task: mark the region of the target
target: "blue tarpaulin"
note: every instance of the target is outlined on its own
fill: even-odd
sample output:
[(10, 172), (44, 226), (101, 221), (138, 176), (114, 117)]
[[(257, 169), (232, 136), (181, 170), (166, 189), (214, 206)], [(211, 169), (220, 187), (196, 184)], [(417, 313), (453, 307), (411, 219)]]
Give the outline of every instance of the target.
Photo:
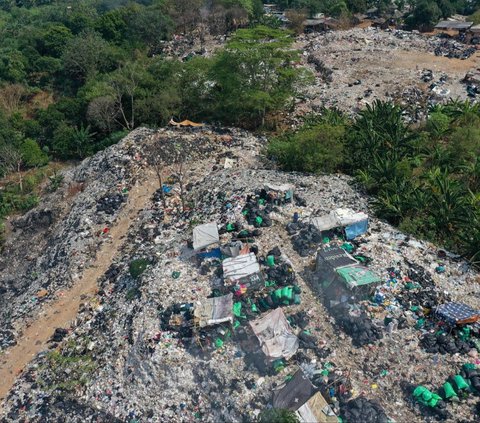
[(206, 259), (207, 258), (216, 258), (221, 259), (222, 256), (220, 248), (216, 248), (209, 251), (200, 253), (199, 252), (198, 257)]
[(163, 185), (162, 188), (164, 193), (168, 193), (167, 194), (171, 192), (172, 191), (172, 187), (165, 185)]
[(368, 229), (368, 220), (362, 220), (364, 221), (357, 222), (353, 224), (346, 227), (345, 228), (345, 232), (346, 238), (347, 240), (351, 240), (362, 234), (366, 233)]

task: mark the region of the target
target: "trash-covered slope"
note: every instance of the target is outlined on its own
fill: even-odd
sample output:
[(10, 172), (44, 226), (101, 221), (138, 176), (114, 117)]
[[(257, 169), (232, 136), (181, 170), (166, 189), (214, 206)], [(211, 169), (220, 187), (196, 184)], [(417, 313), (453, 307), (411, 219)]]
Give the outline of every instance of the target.
[[(434, 421), (443, 417), (443, 412), (413, 403), (412, 390), (418, 384), (435, 391), (464, 364), (480, 364), (471, 334), (466, 341), (469, 347), (455, 354), (430, 353), (419, 344), (428, 331), (436, 333), (435, 322), (429, 312), (436, 302), (456, 301), (478, 308), (478, 276), (466, 263), (430, 244), (412, 239), (370, 216), (369, 231), (348, 243), (339, 238), (339, 231), (313, 236), (308, 226), (312, 218), (342, 207), (368, 213), (368, 199), (352, 187), (350, 178), (341, 175), (309, 176), (264, 169), (258, 157), (264, 141), (245, 132), (202, 129), (193, 131), (162, 131), (150, 138), (137, 137), (135, 145), (141, 162), (148, 145), (157, 139), (186, 143), (203, 152), (182, 169), (186, 192), (183, 212), (178, 170), (167, 169), (165, 177), (165, 205), (159, 189), (132, 222), (120, 251), (99, 283), (99, 294), (85, 301), (74, 324), (57, 330), (50, 346), (36, 358), (18, 380), (5, 403), (4, 421), (173, 421), (250, 421), (271, 403), (274, 393), (299, 367), (337, 413), (349, 421), (384, 422), (387, 416), (396, 422), (419, 421), (424, 414)], [(382, 279), (370, 301), (352, 301), (344, 312), (351, 318), (347, 323), (326, 307), (323, 294), (318, 295), (313, 282), (315, 250), (339, 244), (349, 251)], [(217, 222), (222, 247), (237, 239), (256, 256), (264, 279), (258, 290), (228, 284), (214, 244), (202, 259), (191, 249), (192, 229), (207, 222)], [(251, 330), (250, 323), (281, 308), (299, 342), (291, 359), (268, 359)], [(199, 328), (192, 325), (192, 309), (208, 297), (234, 292), (233, 322)], [(473, 393), (447, 405), (450, 421), (475, 421), (478, 398)], [(271, 194), (272, 188), (292, 186), (294, 195), (290, 202)], [(382, 336), (368, 337), (373, 328)], [(111, 193), (107, 188), (96, 199)], [(355, 342), (360, 335), (368, 342)], [(358, 323), (363, 311), (366, 319)], [(87, 213), (102, 213), (91, 209)]]
[[(142, 164), (133, 158), (138, 153), (137, 141), (144, 138), (149, 132), (144, 129), (131, 134), (120, 143), (86, 160), (76, 167), (63, 173), (63, 184), (58, 190), (45, 196), (39, 206), (22, 217), (12, 222), (13, 231), (7, 241), (0, 260), (0, 351), (15, 341), (18, 331), (24, 323), (24, 319), (35, 314), (43, 302), (53, 299), (58, 291), (72, 285), (95, 255), (95, 251), (106, 238), (96, 234), (115, 220), (124, 203), (122, 191), (130, 188), (141, 175)], [(111, 197), (114, 201), (108, 205), (108, 213), (101, 213), (97, 208), (97, 202), (107, 202)]]

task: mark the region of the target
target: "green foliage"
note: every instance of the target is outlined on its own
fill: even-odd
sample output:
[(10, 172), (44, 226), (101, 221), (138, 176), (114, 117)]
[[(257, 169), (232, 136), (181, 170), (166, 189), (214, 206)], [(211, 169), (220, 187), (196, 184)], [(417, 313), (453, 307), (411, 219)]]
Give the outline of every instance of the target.
[(54, 175), (49, 176), (49, 182), (48, 191), (50, 192), (54, 192), (58, 190), (63, 183), (64, 179), (64, 176), (55, 172), (54, 171)]
[(140, 290), (137, 288), (135, 287), (128, 290), (125, 297), (127, 301), (132, 301), (135, 299), (140, 298), (141, 294)]
[(314, 173), (333, 172), (338, 170), (343, 161), (345, 131), (345, 127), (340, 125), (336, 126), (325, 123), (321, 123), (316, 125), (306, 127), (294, 134), (289, 134), (273, 139), (268, 146), (268, 153), (270, 157), (274, 158), (279, 162), (283, 169)]
[(292, 34), (289, 32), (262, 26), (249, 29), (243, 29), (236, 32), (223, 51), (211, 60), (198, 59), (188, 62), (182, 82), (182, 88), (186, 111), (192, 115), (205, 119), (244, 126), (255, 127), (263, 124), (267, 114), (274, 113), (288, 107), (289, 102), (294, 98), (297, 88), (307, 76), (304, 72), (296, 69), (292, 65), (298, 56), (298, 52), (287, 49), (293, 41)]
[(265, 409), (259, 414), (257, 422), (260, 423), (298, 423), (299, 421), (295, 413), (292, 411), (285, 409), (277, 409), (273, 408), (271, 409)]
[(469, 16), (468, 20), (471, 21), (476, 25), (480, 24), (480, 11), (477, 11), (470, 16)]
[(63, 351), (52, 351), (47, 354), (45, 366), (48, 371), (52, 376), (48, 382), (44, 380), (39, 380), (39, 384), (50, 391), (57, 390), (67, 392), (73, 392), (79, 387), (88, 383), (97, 366), (94, 359), (88, 354), (83, 353), (78, 351), (84, 351), (85, 347), (76, 348), (77, 346), (74, 341), (70, 341)]
[(418, 28), (427, 31), (432, 30), (439, 20), (442, 15), (442, 11), (439, 7), (436, 2), (429, 0), (423, 0), (417, 3), (411, 15), (407, 16), (406, 23), (411, 29)]
[(63, 54), (63, 60), (65, 69), (72, 75), (77, 77), (81, 80), (86, 80), (95, 76), (98, 71), (105, 70), (108, 64), (109, 56), (109, 50), (108, 43), (97, 33), (91, 30), (87, 30), (82, 32), (67, 42)]
[(37, 167), (42, 166), (48, 163), (49, 159), (46, 153), (42, 151), (38, 144), (35, 140), (27, 138), (22, 143), (20, 147), (20, 151), (23, 159), (24, 165), (30, 167)]
[(434, 112), (431, 113), (427, 122), (426, 128), (429, 133), (435, 138), (439, 138), (446, 134), (450, 127), (451, 119), (449, 116), (441, 112)]
[[(269, 144), (268, 153), (277, 159), (284, 169), (312, 172), (329, 171), (344, 168), (373, 196), (372, 205), (377, 215), (400, 227), (405, 232), (434, 241), (450, 249), (465, 254), (468, 258), (480, 262), (479, 224), (480, 218), (480, 111), (478, 106), (461, 102), (452, 102), (433, 109), (424, 127), (412, 129), (403, 122), (401, 108), (388, 103), (377, 102), (363, 110), (351, 123), (336, 111), (324, 111), (318, 116), (307, 116), (304, 125), (296, 132), (272, 139)], [(326, 162), (334, 167), (323, 168)], [(325, 148), (318, 147), (325, 142)]]
[(144, 272), (150, 263), (148, 260), (144, 259), (136, 259), (131, 262), (129, 266), (129, 271), (131, 276), (136, 279)]
[(47, 28), (41, 35), (39, 42), (38, 50), (40, 54), (45, 55), (56, 57), (60, 57), (65, 46), (67, 42), (71, 39), (72, 35), (70, 29), (65, 26), (61, 24), (50, 24)]

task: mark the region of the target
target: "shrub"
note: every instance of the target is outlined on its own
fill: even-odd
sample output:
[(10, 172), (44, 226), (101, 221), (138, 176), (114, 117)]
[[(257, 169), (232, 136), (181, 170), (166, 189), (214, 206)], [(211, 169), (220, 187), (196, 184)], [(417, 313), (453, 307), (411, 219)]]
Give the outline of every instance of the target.
[(268, 152), (269, 156), (276, 159), (283, 169), (291, 171), (299, 171), (313, 173), (320, 173), (325, 172), (330, 173), (338, 170), (343, 161), (345, 127), (341, 125), (336, 126), (323, 123), (300, 130), (298, 133), (275, 138), (271, 141), (268, 147)]
[(277, 409), (273, 408), (271, 409), (267, 409), (261, 412), (258, 418), (258, 423), (298, 423), (299, 421), (297, 417), (293, 411), (286, 409)]
[(149, 264), (150, 264), (148, 260), (144, 259), (136, 259), (131, 262), (129, 267), (129, 271), (131, 276), (136, 279), (137, 278), (144, 272)]

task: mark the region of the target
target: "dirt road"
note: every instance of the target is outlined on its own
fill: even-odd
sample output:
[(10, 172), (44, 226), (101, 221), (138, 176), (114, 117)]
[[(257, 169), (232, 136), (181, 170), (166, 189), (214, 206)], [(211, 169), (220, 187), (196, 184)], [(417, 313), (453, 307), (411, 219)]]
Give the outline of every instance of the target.
[[(149, 175), (146, 181), (133, 187), (130, 191), (127, 203), (115, 223), (110, 229), (110, 238), (101, 246), (91, 267), (85, 270), (82, 276), (70, 290), (66, 291), (53, 302), (46, 304), (37, 319), (23, 330), (23, 335), (19, 337), (17, 345), (7, 350), (0, 358), (0, 400), (4, 399), (12, 387), (18, 375), (33, 358), (37, 354), (45, 348), (56, 327), (69, 327), (71, 321), (76, 317), (80, 303), (85, 301), (86, 297), (94, 295), (97, 289), (97, 281), (106, 271), (122, 245), (124, 237), (127, 233), (131, 222), (153, 194), (159, 186), (154, 177)], [(0, 402), (0, 412), (2, 407)]]

